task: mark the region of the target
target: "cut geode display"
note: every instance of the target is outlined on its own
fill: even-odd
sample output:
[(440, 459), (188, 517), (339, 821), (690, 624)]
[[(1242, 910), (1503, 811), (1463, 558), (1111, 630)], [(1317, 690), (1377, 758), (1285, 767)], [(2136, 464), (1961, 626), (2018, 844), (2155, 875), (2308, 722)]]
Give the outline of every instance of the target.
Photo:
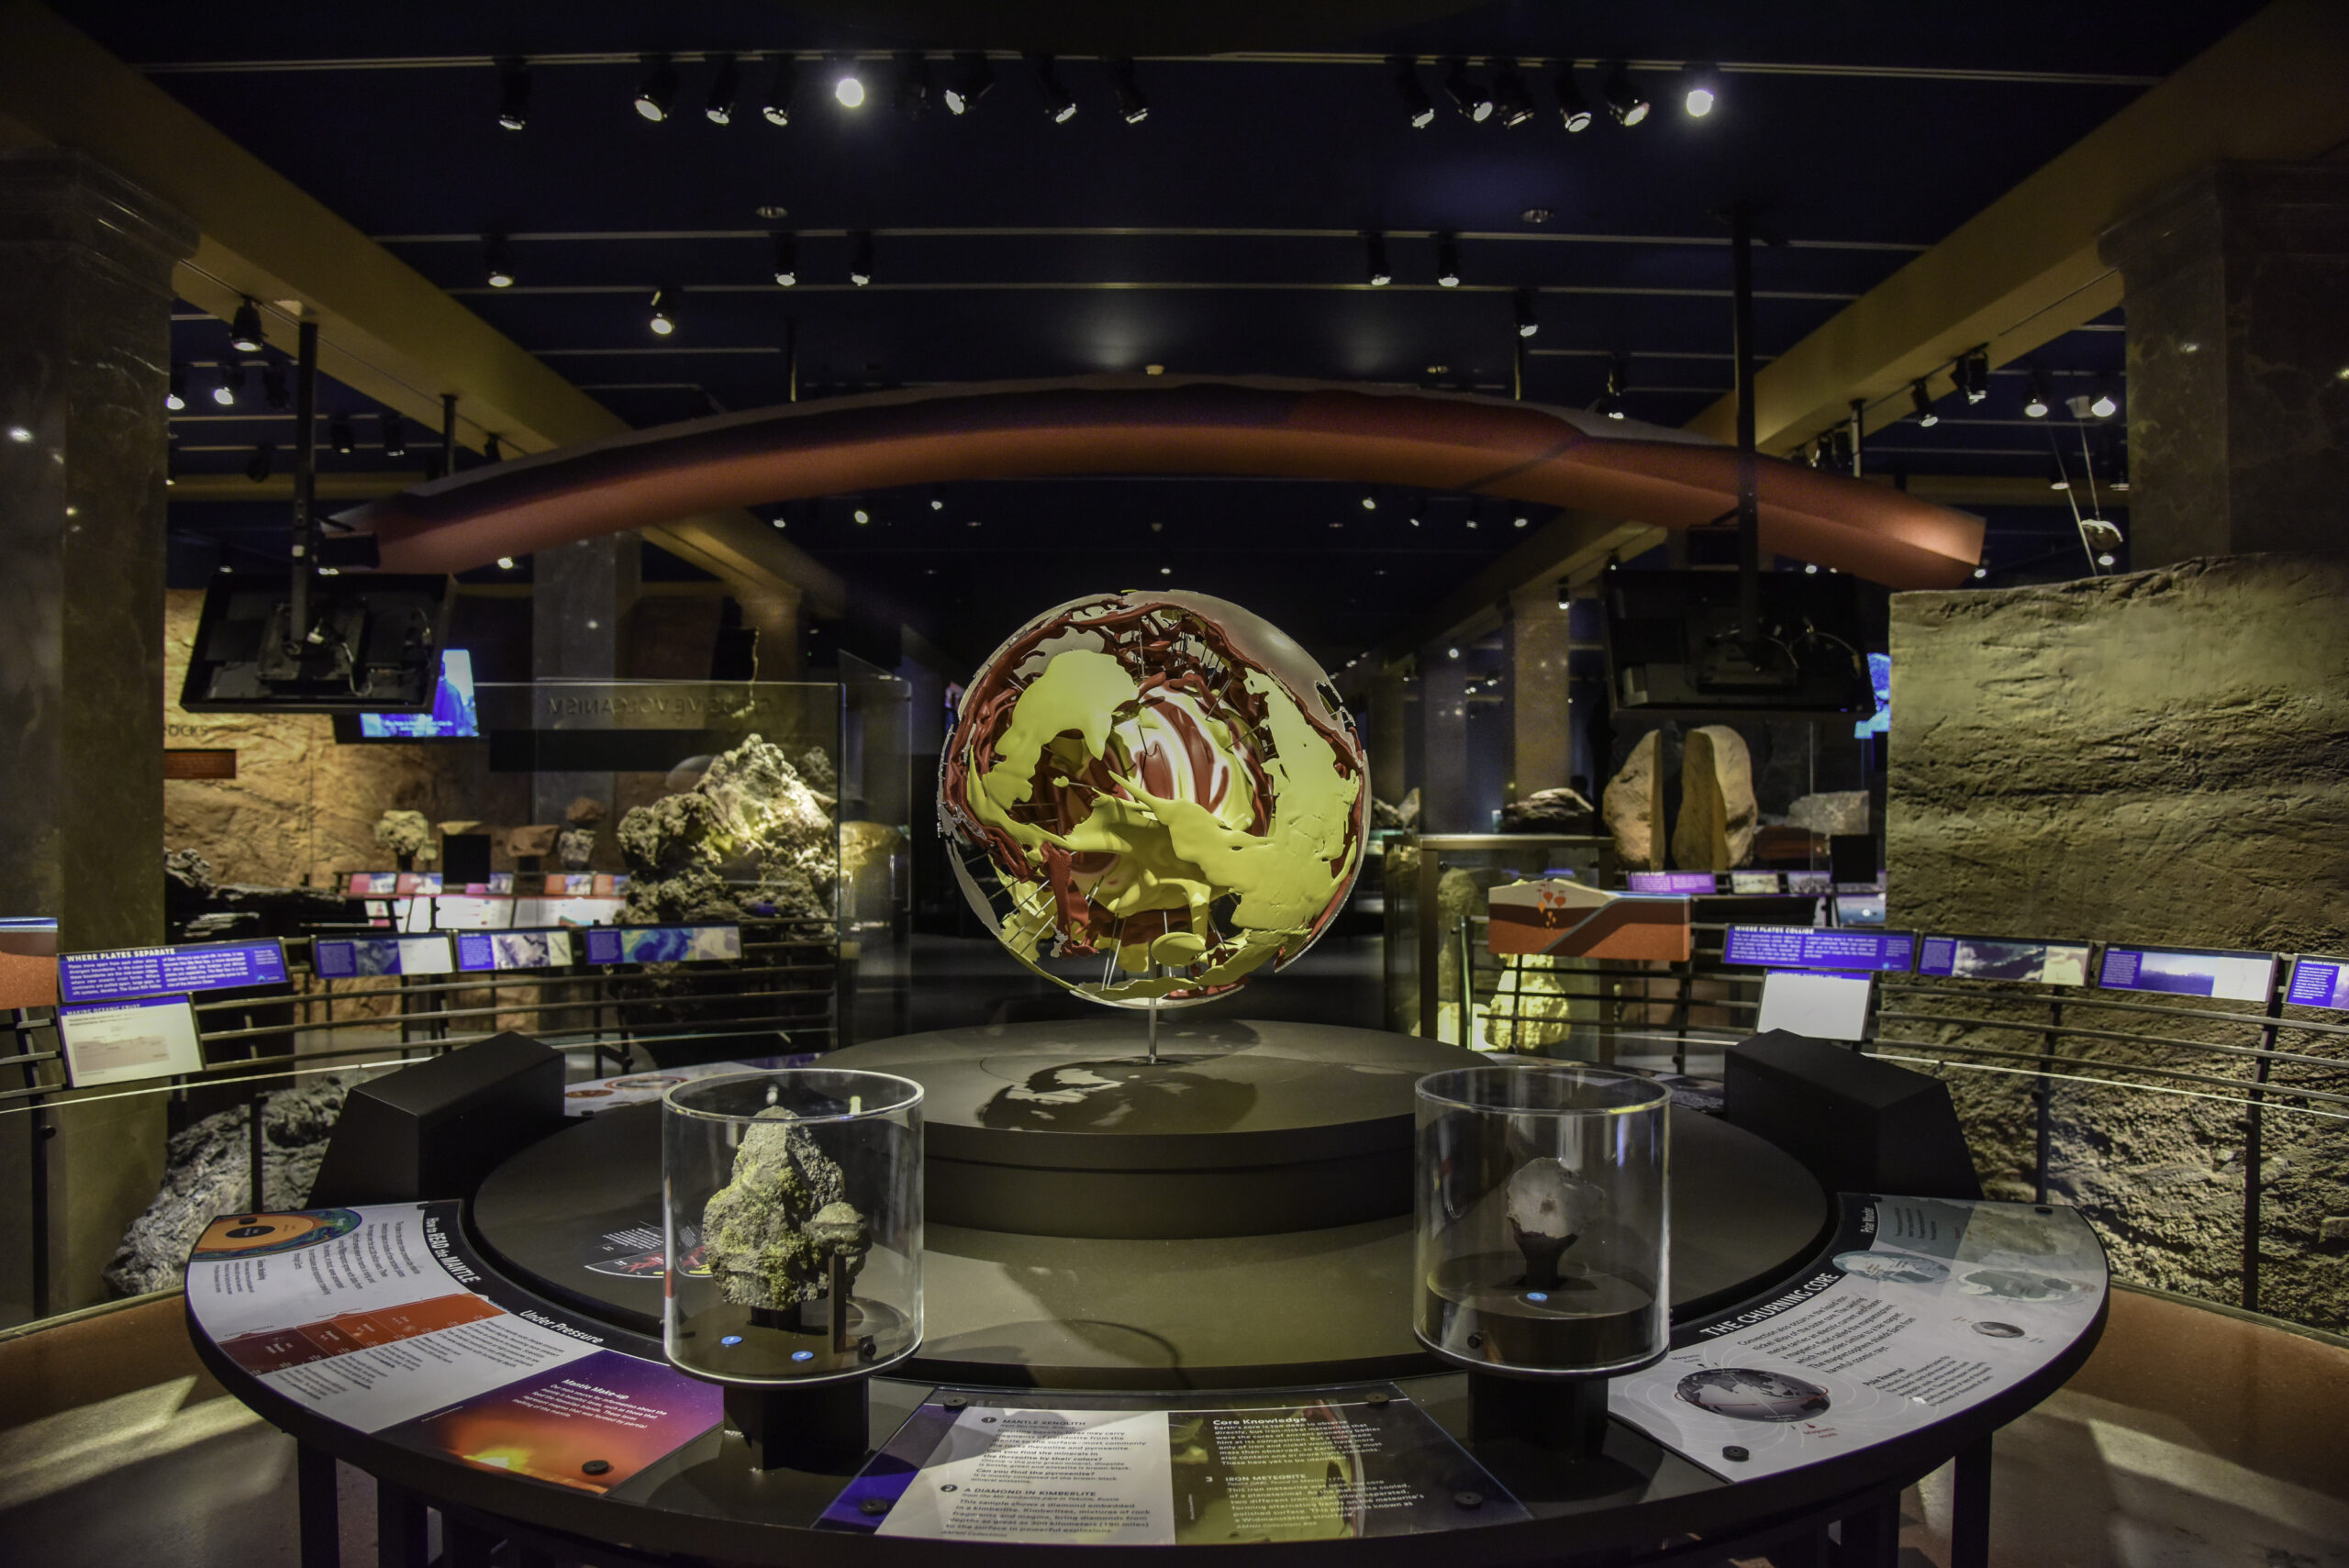
[(1576, 1178), (1563, 1160), (1546, 1157), (1530, 1161), (1509, 1177), (1505, 1190), (1506, 1216), (1515, 1241), (1527, 1264), (1526, 1284), (1537, 1289), (1555, 1289), (1560, 1285), (1559, 1262), (1564, 1253), (1590, 1225), (1604, 1199), (1596, 1187)]
[(779, 1124), (749, 1129), (736, 1155), (730, 1182), (711, 1195), (703, 1214), (702, 1239), (711, 1273), (727, 1302), (757, 1309), (779, 1310), (822, 1297), (834, 1289), (835, 1263), (842, 1295), (852, 1287), (872, 1245), (871, 1229), (863, 1214), (847, 1201), (841, 1168), (779, 1110), (760, 1115)]

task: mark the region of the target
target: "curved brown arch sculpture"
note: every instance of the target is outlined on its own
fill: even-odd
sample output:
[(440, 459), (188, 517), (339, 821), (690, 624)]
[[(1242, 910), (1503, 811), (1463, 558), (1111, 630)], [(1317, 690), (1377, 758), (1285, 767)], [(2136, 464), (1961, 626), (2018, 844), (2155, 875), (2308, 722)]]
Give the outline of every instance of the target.
[[(1676, 431), (1543, 406), (1475, 396), (1289, 380), (1117, 376), (993, 384), (837, 398), (676, 424), (477, 469), (340, 514), (339, 521), (374, 532), (384, 571), (450, 573), (573, 541), (727, 507), (939, 482), (1096, 473), (1209, 473), (1313, 478), (1468, 493), (1599, 513), (1677, 530), (1716, 521), (1736, 506), (1737, 460), (1733, 450)], [(1761, 548), (1899, 588), (1951, 587), (1965, 582), (1980, 556), (1982, 521), (1883, 487), (1767, 458), (1759, 461)]]

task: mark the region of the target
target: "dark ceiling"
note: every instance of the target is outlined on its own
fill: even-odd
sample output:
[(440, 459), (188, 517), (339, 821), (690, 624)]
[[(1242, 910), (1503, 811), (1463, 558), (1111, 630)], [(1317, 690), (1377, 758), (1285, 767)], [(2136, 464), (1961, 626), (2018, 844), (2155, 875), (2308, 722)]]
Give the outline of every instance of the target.
[[(799, 394), (1147, 367), (1511, 391), (1516, 291), (1536, 290), (1525, 396), (1588, 406), (1623, 354), (1633, 417), (1683, 424), (1730, 386), (1727, 205), (1751, 201), (1776, 241), (1757, 255), (1759, 351), (1784, 350), (2231, 28), (2253, 5), (1815, 4), (1586, 7), (1413, 4), (1187, 9), (1175, 33), (1141, 11), (1021, 3), (974, 33), (990, 6), (707, 4), (642, 7), (489, 4), (463, 8), (62, 4), (59, 9), (215, 125), (637, 427), (786, 398), (796, 346)], [(936, 495), (874, 497), (882, 526), (843, 521), (852, 499), (787, 515), (792, 538), (960, 651), (974, 652), (1056, 595), (1159, 578), (1247, 600), (1337, 662), (1386, 635), (1512, 541), (1514, 513), (1444, 497), (1412, 531), (1404, 497), (1372, 514), (1337, 485), (1141, 480), (954, 485)], [(2044, 475), (2053, 439), (2078, 466), (2083, 430), (2021, 414), (2027, 367), (2014, 366), (1979, 406), (1947, 397), (1933, 428), (1905, 421), (1869, 439), (1867, 466), (1932, 475)], [(260, 356), (233, 410), (209, 399), (217, 366), (237, 361), (222, 325), (184, 306), (173, 339), (192, 395), (173, 422), (180, 473), (242, 473), (260, 440), (291, 448), (291, 417), (266, 406)], [(994, 58), (994, 89), (959, 117), (940, 106), (956, 49), (1130, 49), (1148, 117), (1125, 124), (1107, 62), (1063, 57), (1055, 70), (1078, 108), (1055, 124), (1032, 61)], [(1488, 87), (1498, 59), (1522, 59), (1535, 114), (1514, 128), (1455, 113), (1442, 83), (1454, 54)], [(2118, 317), (2057, 339), (2033, 358), (2058, 398), (2120, 379)], [(410, 423), (406, 462), (386, 459), (376, 406), (330, 385), (325, 414), (361, 414), (326, 473), (418, 467), (435, 443)], [(2067, 513), (1993, 514), (1992, 565), (2021, 562)], [(655, 124), (633, 107), (648, 51), (674, 56), (675, 112)], [(1616, 60), (1656, 106), (1636, 128), (1612, 124), (1600, 95)], [(250, 507), (179, 505), (172, 523), (186, 538), (252, 529)], [(799, 56), (797, 97), (782, 129), (759, 112), (777, 51)], [(1571, 56), (1598, 121), (1578, 135), (1560, 124), (1555, 61)], [(529, 60), (527, 126), (500, 128), (501, 58)], [(904, 50), (929, 50), (933, 93), (917, 114), (896, 108)], [(745, 55), (731, 124), (704, 115), (721, 54)], [(1438, 113), (1416, 129), (1386, 59), (1408, 53)], [(1718, 106), (1697, 119), (1681, 104), (1691, 61), (1720, 61)], [(2107, 477), (2123, 462), (2116, 419), (2084, 432)], [(1367, 285), (1364, 233), (1386, 231), (1393, 284)], [(774, 282), (775, 233), (799, 236), (796, 287)], [(487, 286), (484, 239), (503, 236), (516, 283)], [(1460, 286), (1437, 285), (1438, 232), (1457, 234)], [(852, 54), (868, 101), (849, 110), (830, 90)], [(847, 278), (856, 233), (873, 236), (870, 286)], [(673, 290), (674, 334), (649, 330), (653, 289)], [(1404, 19), (1370, 35), (1330, 28), (1330, 16)], [(1246, 53), (1201, 54), (1217, 25)], [(846, 18), (907, 17), (898, 33)]]

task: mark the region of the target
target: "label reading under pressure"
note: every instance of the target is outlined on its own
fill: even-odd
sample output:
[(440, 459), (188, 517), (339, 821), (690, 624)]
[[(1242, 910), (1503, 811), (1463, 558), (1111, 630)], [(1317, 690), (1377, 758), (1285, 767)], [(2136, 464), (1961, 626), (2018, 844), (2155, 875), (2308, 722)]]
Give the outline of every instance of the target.
[(1910, 966), (1915, 937), (1912, 932), (1844, 929), (1779, 926), (1730, 926), (1724, 941), (1724, 962), (1732, 965), (1836, 972), (1866, 971), (1906, 973)]

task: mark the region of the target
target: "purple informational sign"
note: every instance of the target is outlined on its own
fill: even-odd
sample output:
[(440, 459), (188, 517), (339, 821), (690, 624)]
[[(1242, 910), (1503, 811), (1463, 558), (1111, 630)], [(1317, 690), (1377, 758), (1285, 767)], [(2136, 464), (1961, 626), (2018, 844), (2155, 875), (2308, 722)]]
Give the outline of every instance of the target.
[(66, 1005), (168, 994), (181, 995), (206, 990), (284, 984), (287, 975), (282, 943), (275, 939), (62, 954), (59, 960), (60, 999)]
[(2291, 1004), (2349, 1010), (2349, 958), (2302, 958), (2295, 961), (2286, 1000)]
[(1922, 939), (1916, 971), (1920, 976), (2071, 985), (2087, 984), (2092, 946), (2085, 941), (2008, 939), (1929, 934)]
[(564, 967), (574, 962), (573, 933), (566, 929), (505, 931), (463, 931), (456, 934), (457, 969), (462, 972), (527, 970)]
[(1631, 893), (1681, 895), (1710, 895), (1716, 892), (1717, 879), (1714, 873), (1692, 872), (1632, 872), (1628, 874), (1628, 888)]
[(1913, 932), (1773, 926), (1730, 926), (1725, 938), (1724, 962), (1733, 965), (1834, 972), (1870, 971), (1906, 973), (1910, 968), (1914, 944)]
[(2097, 982), (2099, 988), (2192, 995), (2243, 1002), (2266, 1002), (2273, 984), (2277, 960), (2272, 954), (2215, 950), (2140, 948), (2107, 946)]

